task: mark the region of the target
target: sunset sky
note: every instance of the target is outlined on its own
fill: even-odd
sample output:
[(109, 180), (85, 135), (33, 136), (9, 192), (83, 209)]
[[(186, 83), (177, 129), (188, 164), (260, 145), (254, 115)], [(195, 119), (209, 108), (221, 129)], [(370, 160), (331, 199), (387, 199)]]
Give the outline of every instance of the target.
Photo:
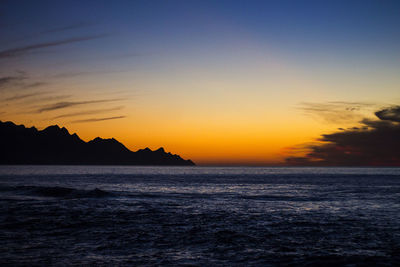
[(34, 1), (2, 0), (0, 4), (0, 120), (41, 128), (56, 124), (63, 126), (86, 141), (96, 137), (115, 138), (134, 151), (146, 147), (153, 149), (161, 148), (203, 165), (215, 164), (262, 165), (280, 164), (289, 156), (302, 155), (305, 144), (314, 143), (321, 135), (364, 125), (362, 119), (376, 120), (375, 111), (400, 104), (400, 1), (203, 1)]

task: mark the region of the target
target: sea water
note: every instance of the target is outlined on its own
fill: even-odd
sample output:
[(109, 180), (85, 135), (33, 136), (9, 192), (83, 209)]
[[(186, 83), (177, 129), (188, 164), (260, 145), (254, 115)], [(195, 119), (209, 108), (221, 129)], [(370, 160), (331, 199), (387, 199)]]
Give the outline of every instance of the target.
[(75, 166), (0, 166), (0, 265), (21, 265), (207, 265), (245, 266), (292, 265), (394, 265), (400, 263), (400, 168), (323, 168), (163, 167)]

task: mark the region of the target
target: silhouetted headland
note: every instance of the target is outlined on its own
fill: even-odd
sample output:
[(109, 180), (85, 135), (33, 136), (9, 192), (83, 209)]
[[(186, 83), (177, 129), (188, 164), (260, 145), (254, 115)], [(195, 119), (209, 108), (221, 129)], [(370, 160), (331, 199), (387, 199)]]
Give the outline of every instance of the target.
[(35, 127), (27, 128), (23, 125), (16, 125), (12, 122), (0, 122), (0, 164), (47, 164), (52, 165), (56, 164), (79, 165), (174, 165), (185, 166), (196, 165), (190, 160), (184, 160), (178, 155), (165, 152), (163, 148), (153, 151), (147, 148), (132, 152), (121, 143), (114, 138), (108, 139), (103, 139), (98, 137), (88, 142), (83, 141), (77, 134), (70, 134), (66, 128), (61, 128), (56, 125), (48, 127), (41, 131), (36, 129)]

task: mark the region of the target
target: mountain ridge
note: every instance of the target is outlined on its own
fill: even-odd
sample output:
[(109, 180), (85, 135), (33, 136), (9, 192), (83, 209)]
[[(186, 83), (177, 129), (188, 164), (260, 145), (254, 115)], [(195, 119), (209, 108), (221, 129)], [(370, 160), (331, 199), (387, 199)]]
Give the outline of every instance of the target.
[(150, 148), (140, 149), (135, 152), (130, 150), (117, 140), (113, 138), (104, 139), (97, 137), (87, 142), (83, 141), (76, 133), (70, 134), (67, 128), (56, 125), (49, 126), (42, 130), (32, 127), (28, 128), (23, 125), (17, 125), (10, 121), (4, 122), (0, 121), (0, 165), (8, 164), (57, 165), (55, 164), (66, 165), (148, 165), (191, 166), (195, 165), (192, 161), (183, 159), (178, 155), (167, 152), (161, 147), (153, 152)]

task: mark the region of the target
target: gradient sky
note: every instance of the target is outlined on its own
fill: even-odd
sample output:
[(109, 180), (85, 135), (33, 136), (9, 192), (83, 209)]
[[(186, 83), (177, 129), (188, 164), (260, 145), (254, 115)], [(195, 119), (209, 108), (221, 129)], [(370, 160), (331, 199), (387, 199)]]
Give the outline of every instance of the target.
[(148, 147), (155, 149), (160, 147), (201, 164), (278, 164), (291, 153), (302, 153), (292, 149), (306, 143), (313, 142), (323, 133), (357, 125), (361, 118), (371, 116), (377, 108), (399, 104), (400, 98), (400, 1), (128, 1), (34, 1), (2, 0), (0, 6), (0, 120), (41, 128), (55, 124), (65, 127), (87, 141), (96, 137), (116, 138), (132, 150)]

